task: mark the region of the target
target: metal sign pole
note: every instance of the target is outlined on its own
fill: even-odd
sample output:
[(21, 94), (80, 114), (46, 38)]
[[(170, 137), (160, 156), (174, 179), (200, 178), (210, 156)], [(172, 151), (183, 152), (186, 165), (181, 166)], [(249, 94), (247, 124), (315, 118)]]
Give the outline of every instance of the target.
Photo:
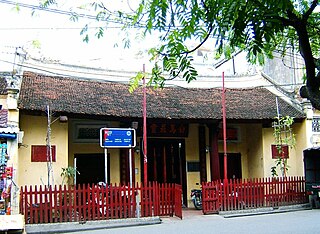
[(133, 178), (132, 167), (132, 150), (133, 149), (129, 148), (129, 166), (130, 180), (130, 188), (132, 188), (132, 183), (133, 179), (132, 176)]
[(132, 154), (131, 149), (135, 147), (136, 145), (136, 133), (135, 129), (129, 128), (101, 128), (100, 131), (100, 146), (104, 148), (105, 164), (105, 183), (108, 184), (108, 179), (111, 180), (108, 177), (108, 148), (128, 148), (130, 149), (129, 153), (130, 161), (130, 184), (132, 187)]
[(108, 184), (108, 159), (107, 154), (108, 156), (108, 152), (107, 148), (104, 148), (104, 152), (105, 156), (104, 154), (105, 158), (105, 183)]
[(77, 158), (74, 158), (74, 167), (75, 171), (74, 178), (74, 183), (76, 186), (77, 180)]

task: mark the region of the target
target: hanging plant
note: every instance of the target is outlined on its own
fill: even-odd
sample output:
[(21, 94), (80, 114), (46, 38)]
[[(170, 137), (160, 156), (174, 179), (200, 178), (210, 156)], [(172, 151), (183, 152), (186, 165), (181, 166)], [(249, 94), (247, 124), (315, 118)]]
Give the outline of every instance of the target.
[(291, 147), (293, 147), (296, 143), (295, 134), (293, 134), (292, 127), (292, 126), (294, 122), (294, 118), (289, 116), (279, 116), (274, 118), (277, 120), (274, 122), (273, 123), (274, 133), (273, 133), (275, 140), (275, 144), (280, 146), (281, 145), (287, 145)]
[(296, 142), (295, 134), (294, 134), (292, 130), (292, 126), (294, 122), (294, 118), (289, 116), (277, 116), (279, 117), (275, 117), (275, 121), (273, 122), (273, 126), (274, 130), (273, 135), (275, 140), (275, 144), (273, 145), (272, 146), (272, 156), (276, 159), (275, 164), (276, 165), (271, 168), (271, 173), (273, 177), (278, 175), (276, 169), (278, 167), (279, 167), (281, 172), (282, 172), (282, 176), (286, 176), (289, 167), (287, 163), (287, 160), (289, 156), (289, 152), (288, 148), (291, 148), (295, 146)]

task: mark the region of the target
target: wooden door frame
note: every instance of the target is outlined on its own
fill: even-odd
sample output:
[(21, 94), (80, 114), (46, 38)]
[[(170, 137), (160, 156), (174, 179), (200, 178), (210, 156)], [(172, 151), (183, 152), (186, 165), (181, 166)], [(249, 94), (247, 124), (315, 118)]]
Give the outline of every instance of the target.
[[(180, 178), (182, 186), (183, 200), (183, 204), (187, 204), (188, 193), (187, 192), (187, 181), (186, 162), (185, 139), (183, 138), (169, 138), (171, 139), (165, 138), (149, 138), (148, 141), (148, 146), (150, 145), (150, 141), (157, 142), (154, 144), (159, 144), (161, 141), (164, 145), (167, 141), (168, 143), (170, 142), (174, 144), (178, 144), (177, 147), (178, 151), (179, 149), (179, 143), (181, 143), (180, 153), (180, 159), (181, 157), (180, 164), (180, 169), (179, 169), (181, 173)], [(141, 168), (142, 168), (143, 168), (143, 153), (141, 149), (140, 152), (140, 156)], [(150, 147), (148, 147), (148, 148), (147, 156), (152, 154)], [(144, 171), (141, 169), (141, 182), (142, 180), (144, 175)], [(176, 156), (179, 157), (179, 155)], [(149, 182), (149, 177), (148, 180)]]

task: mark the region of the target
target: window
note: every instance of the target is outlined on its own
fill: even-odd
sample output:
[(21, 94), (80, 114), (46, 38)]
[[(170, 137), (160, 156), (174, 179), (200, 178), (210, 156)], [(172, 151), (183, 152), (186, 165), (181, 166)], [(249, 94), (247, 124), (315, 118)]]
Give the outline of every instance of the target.
[[(226, 129), (226, 140), (229, 142), (238, 142), (240, 141), (239, 136), (239, 128), (235, 127), (231, 127)], [(221, 142), (223, 139), (223, 129), (221, 128), (219, 132), (218, 138)]]
[(190, 172), (199, 172), (200, 170), (200, 162), (196, 161), (191, 161), (187, 162), (187, 171)]
[[(50, 160), (47, 160), (47, 146), (45, 145), (32, 145), (31, 148), (31, 162), (46, 162)], [(56, 160), (56, 147), (54, 144), (52, 147), (51, 145), (52, 153), (52, 162), (55, 162)]]
[(314, 117), (312, 121), (312, 132), (315, 132), (320, 133), (320, 117)]
[(98, 143), (100, 138), (100, 129), (103, 128), (107, 127), (109, 124), (105, 122), (102, 123), (98, 122), (78, 121), (74, 121), (73, 124), (73, 130), (72, 128), (73, 136), (73, 142), (78, 143)]

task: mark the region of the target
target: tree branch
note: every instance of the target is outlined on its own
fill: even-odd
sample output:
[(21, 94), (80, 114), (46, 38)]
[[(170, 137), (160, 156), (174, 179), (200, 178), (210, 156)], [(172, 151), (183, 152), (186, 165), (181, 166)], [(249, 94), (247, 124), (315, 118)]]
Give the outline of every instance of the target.
[(207, 34), (203, 41), (200, 42), (197, 46), (190, 50), (181, 52), (182, 53), (176, 54), (161, 53), (159, 54), (163, 56), (167, 56), (171, 55), (169, 56), (182, 55), (186, 55), (194, 52), (198, 49), (207, 41), (211, 34), (213, 30), (212, 24), (210, 24), (208, 33)]
[(304, 20), (306, 21), (312, 13), (316, 7), (319, 3), (319, 0), (314, 0), (311, 5), (309, 9), (303, 14), (303, 20)]

